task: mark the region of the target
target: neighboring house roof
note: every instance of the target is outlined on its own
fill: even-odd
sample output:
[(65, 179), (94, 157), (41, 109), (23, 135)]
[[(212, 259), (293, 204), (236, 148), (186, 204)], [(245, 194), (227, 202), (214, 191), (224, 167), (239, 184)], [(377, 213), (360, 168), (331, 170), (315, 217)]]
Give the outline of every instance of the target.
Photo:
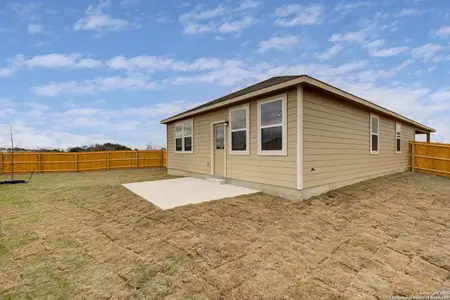
[(168, 118), (161, 121), (161, 124), (167, 124), (187, 117), (191, 117), (197, 114), (206, 112), (215, 109), (239, 103), (265, 94), (274, 92), (301, 84), (306, 84), (331, 93), (341, 98), (357, 105), (362, 106), (376, 112), (386, 115), (413, 125), (418, 129), (422, 130), (424, 133), (435, 132), (435, 129), (427, 126), (366, 100), (344, 91), (307, 75), (295, 75), (293, 76), (284, 76), (274, 77), (214, 100), (181, 113)]

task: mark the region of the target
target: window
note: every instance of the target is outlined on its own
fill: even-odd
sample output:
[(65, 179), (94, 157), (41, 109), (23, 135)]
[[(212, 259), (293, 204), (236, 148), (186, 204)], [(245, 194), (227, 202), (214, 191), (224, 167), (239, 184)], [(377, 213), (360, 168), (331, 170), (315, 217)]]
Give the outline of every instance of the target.
[(216, 142), (215, 141), (216, 147), (216, 149), (219, 150), (224, 149), (225, 145), (224, 146), (225, 140), (225, 127), (223, 126), (216, 126), (216, 132), (215, 136)]
[(192, 119), (185, 121), (175, 124), (175, 152), (188, 153), (192, 153), (193, 149), (192, 133), (193, 123)]
[(379, 154), (379, 126), (380, 124), (379, 117), (375, 115), (371, 114), (370, 117), (370, 154)]
[(230, 154), (239, 154), (248, 155), (249, 153), (249, 104), (231, 109), (229, 113), (230, 127)]
[(260, 101), (258, 104), (258, 155), (287, 155), (287, 119), (286, 94), (269, 100)]
[(397, 122), (396, 123), (396, 134), (395, 138), (396, 142), (396, 154), (401, 154), (402, 152), (402, 141), (401, 136), (402, 124)]

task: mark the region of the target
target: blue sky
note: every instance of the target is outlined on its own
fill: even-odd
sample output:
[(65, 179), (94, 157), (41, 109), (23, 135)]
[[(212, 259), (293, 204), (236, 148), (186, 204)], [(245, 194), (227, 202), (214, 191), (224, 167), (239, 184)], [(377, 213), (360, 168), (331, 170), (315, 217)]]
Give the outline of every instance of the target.
[(433, 140), (450, 142), (450, 4), (447, 0), (299, 1), (237, 0), (225, 1), (87, 0), (70, 1), (46, 0), (13, 2), (2, 1), (0, 5), (0, 98), (0, 144), (6, 146), (7, 128), (11, 123), (22, 147), (65, 147), (107, 141), (123, 143), (140, 149), (150, 142), (156, 146), (165, 145), (165, 126), (158, 124), (161, 119), (272, 76), (291, 74), (308, 74), (438, 129)]

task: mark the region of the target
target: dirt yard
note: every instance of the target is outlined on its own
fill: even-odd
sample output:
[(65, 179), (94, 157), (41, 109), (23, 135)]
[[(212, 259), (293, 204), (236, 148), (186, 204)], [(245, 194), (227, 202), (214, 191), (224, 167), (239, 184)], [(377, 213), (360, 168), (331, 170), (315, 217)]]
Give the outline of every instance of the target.
[(421, 174), (398, 174), (347, 187), (302, 203), (294, 202), (263, 194), (239, 197), (183, 207), (168, 211), (160, 211), (122, 187), (122, 183), (168, 178), (164, 172), (156, 170), (137, 170), (120, 172), (47, 175), (37, 175), (31, 184), (16, 186), (0, 186), (0, 299), (366, 299), (387, 299), (392, 295), (412, 295), (428, 291), (437, 291), (450, 286), (450, 180)]

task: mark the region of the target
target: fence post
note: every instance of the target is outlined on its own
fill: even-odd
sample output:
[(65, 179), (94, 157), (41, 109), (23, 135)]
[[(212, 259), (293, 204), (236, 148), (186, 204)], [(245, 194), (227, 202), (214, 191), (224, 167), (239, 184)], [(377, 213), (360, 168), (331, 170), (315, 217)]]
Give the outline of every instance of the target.
[(74, 154), (74, 160), (75, 172), (78, 172), (78, 154), (76, 151)]
[(39, 151), (38, 156), (38, 173), (43, 173), (42, 170), (42, 161), (41, 154)]
[(136, 150), (136, 168), (139, 168), (139, 150)]
[(1, 153), (0, 162), (0, 170), (1, 174), (5, 173), (3, 171), (3, 167), (4, 157), (3, 153)]
[(163, 168), (164, 166), (164, 151), (165, 150), (161, 149), (161, 157), (160, 164), (160, 168)]
[(415, 144), (413, 140), (412, 142), (412, 149), (411, 153), (412, 151), (411, 160), (411, 171), (414, 172), (415, 164)]
[(106, 158), (107, 156), (106, 161), (106, 165), (107, 163), (106, 169), (109, 170), (110, 170), (110, 152), (108, 152), (110, 151), (106, 152)]

